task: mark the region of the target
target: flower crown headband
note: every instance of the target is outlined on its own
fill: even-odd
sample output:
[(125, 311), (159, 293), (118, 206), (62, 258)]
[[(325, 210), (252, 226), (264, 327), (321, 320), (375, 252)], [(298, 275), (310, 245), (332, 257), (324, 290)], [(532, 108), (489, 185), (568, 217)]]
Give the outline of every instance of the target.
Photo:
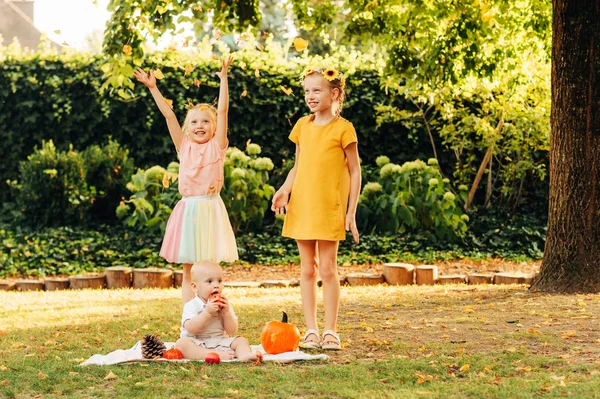
[(345, 78), (343, 74), (334, 68), (320, 68), (322, 67), (313, 68), (309, 67), (304, 70), (300, 78), (301, 82), (308, 76), (314, 73), (320, 73), (327, 80), (331, 82), (339, 78), (341, 85), (342, 89), (345, 85)]

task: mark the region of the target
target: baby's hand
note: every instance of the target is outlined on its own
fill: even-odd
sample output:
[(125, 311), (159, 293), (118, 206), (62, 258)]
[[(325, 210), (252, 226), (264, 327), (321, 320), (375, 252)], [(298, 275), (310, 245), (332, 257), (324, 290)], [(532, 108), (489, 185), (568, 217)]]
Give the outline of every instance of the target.
[(153, 88), (156, 87), (156, 79), (154, 75), (152, 70), (150, 70), (150, 74), (148, 75), (142, 68), (138, 68), (134, 71), (134, 75), (137, 80), (145, 85), (149, 88)]
[(230, 309), (230, 306), (228, 301), (226, 297), (221, 294), (220, 297), (220, 307), (222, 311), (223, 314), (229, 313)]
[(215, 316), (220, 309), (221, 302), (215, 298), (209, 297), (206, 304), (205, 309), (211, 316)]

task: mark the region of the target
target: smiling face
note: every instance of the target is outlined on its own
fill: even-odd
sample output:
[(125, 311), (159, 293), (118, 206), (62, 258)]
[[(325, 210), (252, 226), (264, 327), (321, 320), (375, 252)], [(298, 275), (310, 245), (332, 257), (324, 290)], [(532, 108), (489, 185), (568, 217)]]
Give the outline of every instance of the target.
[(305, 96), (305, 101), (312, 113), (326, 113), (324, 114), (334, 113), (333, 107), (336, 102), (340, 91), (336, 88), (332, 89), (330, 83), (323, 77), (321, 73), (314, 73), (303, 78), (303, 84)]
[(223, 287), (223, 272), (220, 266), (214, 263), (208, 262), (200, 262), (193, 265), (191, 272), (192, 281), (191, 282), (192, 291), (205, 302), (206, 302), (211, 295), (216, 294), (221, 294)]
[(201, 108), (194, 108), (189, 111), (184, 124), (185, 131), (183, 132), (194, 142), (200, 144), (206, 143), (214, 136), (216, 129), (216, 123), (214, 114), (210, 109), (199, 107)]

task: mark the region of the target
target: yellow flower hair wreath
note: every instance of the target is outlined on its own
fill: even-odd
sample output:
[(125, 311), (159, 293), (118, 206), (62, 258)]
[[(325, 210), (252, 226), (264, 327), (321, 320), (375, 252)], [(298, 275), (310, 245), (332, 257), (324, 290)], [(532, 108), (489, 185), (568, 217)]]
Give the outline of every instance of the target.
[(345, 78), (343, 74), (334, 68), (323, 68), (317, 67), (319, 68), (308, 67), (302, 72), (300, 79), (301, 82), (308, 76), (314, 73), (321, 73), (324, 78), (330, 82), (339, 79), (342, 87), (346, 86), (345, 85)]

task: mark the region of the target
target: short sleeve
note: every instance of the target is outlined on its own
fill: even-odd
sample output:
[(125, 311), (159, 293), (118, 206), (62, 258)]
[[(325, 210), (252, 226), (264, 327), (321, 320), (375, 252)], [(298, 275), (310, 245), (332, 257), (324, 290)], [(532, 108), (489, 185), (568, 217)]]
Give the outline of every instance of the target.
[(297, 121), (292, 130), (289, 136), (289, 139), (293, 142), (298, 145), (299, 143), (299, 139), (300, 135), (301, 127), (304, 123), (304, 118), (302, 118)]
[(204, 307), (203, 303), (199, 305), (197, 301), (192, 300), (192, 301), (187, 302), (184, 306), (183, 310), (181, 324), (183, 328), (184, 322), (195, 317), (203, 311)]
[(344, 129), (341, 136), (341, 140), (342, 148), (346, 148), (349, 144), (358, 142), (356, 132), (352, 124), (353, 123), (348, 123), (344, 128)]

